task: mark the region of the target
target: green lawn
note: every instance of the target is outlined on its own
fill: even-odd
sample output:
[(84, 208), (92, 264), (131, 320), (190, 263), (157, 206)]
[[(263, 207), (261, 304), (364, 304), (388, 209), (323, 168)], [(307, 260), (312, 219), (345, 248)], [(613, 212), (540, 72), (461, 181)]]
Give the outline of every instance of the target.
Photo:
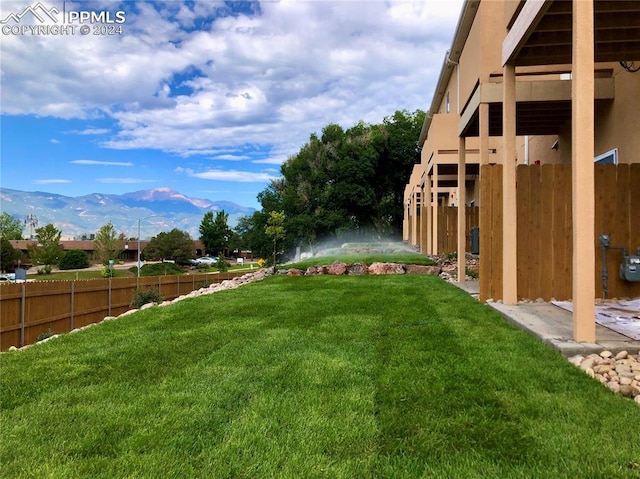
[[(37, 274), (35, 270), (27, 275), (29, 280), (40, 281), (68, 280), (69, 281), (75, 280), (96, 279), (102, 278), (102, 274), (100, 270), (72, 271), (58, 271), (47, 274)], [(134, 274), (127, 270), (119, 269), (114, 269), (114, 277), (118, 278), (135, 276)]]
[(330, 265), (336, 261), (340, 261), (349, 264), (363, 262), (369, 265), (375, 262), (392, 262), (405, 264), (428, 265), (433, 265), (436, 263), (428, 257), (417, 253), (397, 253), (393, 254), (383, 253), (378, 254), (375, 253), (371, 254), (345, 254), (320, 256), (280, 266), (286, 268), (294, 268), (305, 269), (311, 266)]
[(1, 354), (0, 476), (4, 477), (99, 478), (312, 478), (640, 478), (640, 407), (612, 393), (545, 346), (505, 322), (500, 316), (435, 276), (277, 277), (237, 289), (146, 310), (21, 351)]
[[(36, 281), (73, 280), (98, 279), (102, 278), (102, 274), (100, 270), (71, 271), (57, 271), (47, 275), (38, 275), (35, 269), (28, 274), (28, 279)], [(166, 274), (174, 275), (175, 274), (185, 274), (205, 272), (217, 272), (217, 268), (189, 269), (185, 269), (177, 271), (168, 266), (172, 263), (166, 263), (168, 272), (164, 273), (160, 267), (156, 266), (154, 271), (148, 272), (149, 267), (157, 263), (142, 266), (142, 276), (154, 276)], [(114, 278), (136, 277), (137, 268), (134, 266), (128, 269), (114, 269)], [(233, 265), (228, 268), (229, 272), (246, 270), (248, 272), (252, 271), (250, 265)], [(258, 268), (254, 265), (254, 270)]]

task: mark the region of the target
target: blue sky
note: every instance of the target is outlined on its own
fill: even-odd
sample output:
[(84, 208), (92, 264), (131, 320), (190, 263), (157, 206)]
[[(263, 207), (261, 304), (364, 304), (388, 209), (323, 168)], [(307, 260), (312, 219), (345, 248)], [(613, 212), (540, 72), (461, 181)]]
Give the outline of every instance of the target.
[[(428, 109), (445, 53), (450, 44), (461, 7), (461, 0), (384, 1), (380, 0), (231, 2), (198, 1), (132, 2), (97, 1), (81, 2), (41, 0), (42, 7), (67, 12), (125, 12), (121, 32), (112, 35), (76, 34), (17, 34), (3, 31), (0, 45), (1, 187), (30, 191), (46, 191), (75, 197), (96, 192), (117, 194), (166, 186), (192, 197), (232, 201), (244, 206), (259, 207), (256, 197), (279, 172), (280, 165), (328, 122), (350, 127), (360, 120), (376, 124), (398, 109)], [(0, 21), (39, 3), (0, 1)], [(19, 20), (9, 19), (2, 25), (40, 24), (31, 14)]]

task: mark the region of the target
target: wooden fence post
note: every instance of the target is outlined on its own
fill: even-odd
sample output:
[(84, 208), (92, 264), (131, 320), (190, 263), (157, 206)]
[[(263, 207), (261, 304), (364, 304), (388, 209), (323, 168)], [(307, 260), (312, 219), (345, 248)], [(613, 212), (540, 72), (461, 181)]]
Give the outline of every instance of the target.
[(109, 277), (108, 282), (108, 316), (111, 316), (111, 277)]
[(21, 312), (21, 316), (20, 343), (20, 347), (23, 347), (25, 344), (25, 313), (26, 291), (26, 282), (22, 284)]
[(72, 331), (74, 328), (74, 300), (75, 282), (73, 281), (72, 280), (71, 284), (70, 313), (70, 327), (69, 331)]

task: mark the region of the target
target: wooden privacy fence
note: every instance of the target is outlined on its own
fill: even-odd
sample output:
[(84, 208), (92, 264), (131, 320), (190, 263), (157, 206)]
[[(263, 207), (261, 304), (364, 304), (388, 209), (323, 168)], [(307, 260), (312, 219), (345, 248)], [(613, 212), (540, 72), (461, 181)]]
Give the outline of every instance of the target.
[[(518, 165), (517, 170), (517, 264), (518, 298), (523, 299), (567, 300), (572, 298), (572, 165)], [(640, 164), (608, 165), (595, 164), (595, 224), (593, 240), (595, 247), (595, 284), (597, 297), (602, 297), (602, 252), (599, 241), (600, 234), (609, 234), (612, 245), (625, 247), (633, 254), (640, 244)], [(481, 169), (480, 258), (480, 300), (502, 298), (502, 165), (483, 165)], [(635, 297), (640, 295), (640, 284), (620, 280), (618, 273), (621, 257), (621, 251), (610, 250), (607, 257), (609, 297)]]
[(481, 302), (491, 298), (498, 300), (502, 298), (502, 213), (502, 165), (481, 165), (480, 176), (480, 232), (480, 261), (479, 268), (480, 290), (479, 295)]
[[(50, 331), (56, 334), (64, 333), (90, 324), (100, 322), (107, 316), (116, 316), (133, 308), (137, 285), (137, 278), (98, 279), (71, 281), (51, 281), (5, 284), (0, 287), (0, 350), (4, 351), (13, 346), (19, 347), (35, 343), (39, 335)], [(245, 274), (247, 272), (230, 272), (226, 273), (209, 273), (147, 277), (140, 277), (139, 282), (140, 291), (151, 289), (160, 293), (164, 300), (171, 300), (200, 288)]]
[[(457, 251), (457, 240), (458, 222), (457, 224), (458, 207), (441, 206), (438, 206), (438, 254), (442, 254)], [(465, 219), (466, 229), (465, 234), (466, 238), (467, 252), (470, 251), (471, 232), (471, 228), (479, 225), (479, 208), (466, 206), (465, 209)]]

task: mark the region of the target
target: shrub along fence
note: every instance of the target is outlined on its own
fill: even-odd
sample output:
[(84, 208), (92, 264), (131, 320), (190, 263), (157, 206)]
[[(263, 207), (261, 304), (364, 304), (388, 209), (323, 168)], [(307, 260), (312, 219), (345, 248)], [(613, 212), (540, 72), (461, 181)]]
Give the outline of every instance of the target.
[(100, 322), (107, 316), (116, 316), (133, 308), (137, 290), (153, 290), (161, 295), (164, 300), (171, 300), (200, 288), (245, 274), (247, 272), (229, 272), (145, 277), (137, 278), (121, 278), (66, 281), (51, 281), (5, 284), (0, 287), (0, 350), (4, 351), (13, 346), (20, 347), (37, 342), (39, 335), (48, 333), (59, 334), (94, 323)]

